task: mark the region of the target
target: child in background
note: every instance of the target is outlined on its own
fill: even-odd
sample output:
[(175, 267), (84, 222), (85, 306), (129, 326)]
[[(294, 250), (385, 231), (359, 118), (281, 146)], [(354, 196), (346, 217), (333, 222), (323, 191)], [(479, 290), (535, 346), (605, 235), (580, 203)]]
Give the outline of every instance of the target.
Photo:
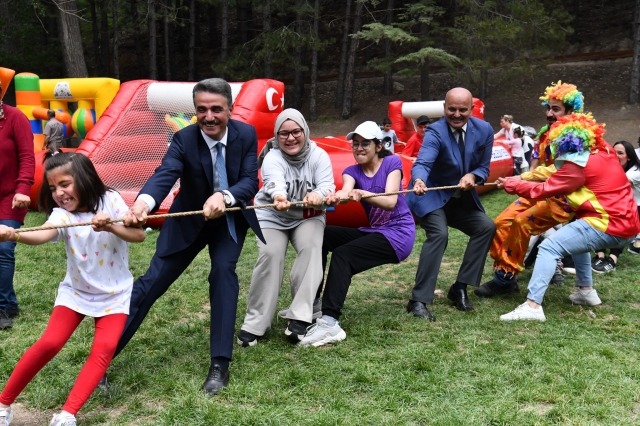
[(50, 215), (45, 225), (58, 225), (91, 221), (93, 225), (18, 233), (12, 228), (0, 225), (0, 241), (14, 241), (36, 246), (48, 241), (57, 242), (60, 238), (66, 244), (67, 270), (65, 278), (60, 284), (51, 317), (42, 337), (26, 351), (15, 367), (0, 396), (0, 426), (9, 426), (13, 416), (10, 405), (33, 378), (63, 347), (85, 316), (95, 317), (95, 335), (91, 351), (60, 413), (54, 415), (49, 426), (76, 425), (75, 415), (88, 399), (105, 373), (114, 353), (128, 315), (133, 278), (128, 266), (128, 242), (141, 242), (146, 238), (143, 229), (108, 223), (109, 218), (119, 218), (129, 209), (120, 195), (103, 184), (90, 160), (83, 155), (72, 153), (60, 153), (54, 156), (48, 155), (40, 197), (40, 208)]
[(394, 151), (394, 144), (398, 142), (397, 136), (395, 132), (391, 127), (393, 122), (388, 118), (383, 119), (383, 127), (382, 132), (383, 140), (382, 138), (384, 148), (391, 152), (393, 155)]
[(522, 128), (518, 127), (513, 130), (514, 139), (504, 141), (506, 142), (510, 147), (514, 163), (514, 176), (520, 175), (520, 174), (529, 170), (529, 165), (524, 157), (524, 147), (525, 141), (523, 137), (523, 133)]

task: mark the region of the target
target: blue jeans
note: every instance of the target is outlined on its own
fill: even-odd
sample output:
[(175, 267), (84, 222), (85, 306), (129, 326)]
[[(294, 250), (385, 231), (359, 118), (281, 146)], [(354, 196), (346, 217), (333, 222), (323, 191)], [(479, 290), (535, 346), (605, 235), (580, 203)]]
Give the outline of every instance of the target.
[(583, 287), (593, 286), (590, 252), (606, 248), (615, 248), (622, 247), (629, 243), (633, 238), (623, 238), (610, 235), (595, 229), (581, 218), (564, 226), (540, 244), (533, 272), (528, 287), (528, 294), (527, 298), (537, 303), (541, 304), (548, 285), (555, 272), (557, 260), (568, 255), (573, 255), (576, 268), (576, 286)]
[[(18, 305), (17, 298), (13, 286), (13, 281), (15, 266), (15, 257), (14, 255), (16, 243), (9, 241), (4, 242), (0, 242), (0, 311), (11, 309), (17, 309)], [(4, 225), (16, 229), (21, 227), (21, 222), (14, 220), (0, 220), (0, 225)]]

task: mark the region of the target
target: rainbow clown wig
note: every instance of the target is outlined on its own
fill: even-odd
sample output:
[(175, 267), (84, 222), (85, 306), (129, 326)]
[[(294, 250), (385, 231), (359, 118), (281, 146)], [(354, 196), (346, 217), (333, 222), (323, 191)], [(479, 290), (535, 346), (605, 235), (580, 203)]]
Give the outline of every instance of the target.
[(573, 113), (580, 113), (583, 111), (584, 103), (584, 97), (581, 92), (578, 91), (576, 86), (572, 84), (563, 83), (559, 81), (555, 84), (553, 84), (545, 89), (544, 95), (540, 97), (543, 106), (548, 106), (549, 99), (553, 99), (561, 101), (565, 105), (571, 108)]
[(551, 157), (555, 160), (568, 160), (577, 163), (582, 166), (586, 165), (587, 160), (590, 153), (595, 153), (600, 149), (604, 149), (608, 151), (608, 145), (603, 138), (603, 134), (605, 133), (604, 124), (596, 123), (591, 114), (574, 113), (566, 116), (558, 117), (557, 121), (551, 126), (548, 137)]

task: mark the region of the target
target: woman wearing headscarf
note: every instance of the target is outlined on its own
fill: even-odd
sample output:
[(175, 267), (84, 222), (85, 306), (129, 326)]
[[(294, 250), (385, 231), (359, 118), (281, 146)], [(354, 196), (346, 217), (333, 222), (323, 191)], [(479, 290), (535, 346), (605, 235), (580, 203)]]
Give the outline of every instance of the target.
[[(328, 154), (309, 139), (309, 129), (303, 115), (295, 109), (286, 109), (277, 117), (274, 129), (274, 137), (267, 142), (258, 159), (264, 184), (254, 199), (256, 206), (275, 203), (275, 207), (256, 209), (256, 213), (267, 244), (257, 240), (259, 255), (252, 276), (245, 319), (238, 336), (238, 345), (245, 346), (254, 346), (270, 327), (276, 309), (279, 292), (283, 279), (285, 257), (289, 241), (298, 253), (290, 274), (290, 282), (292, 301), (286, 315), (289, 322), (285, 333), (292, 343), (297, 343), (304, 335), (312, 320), (313, 304), (318, 286), (322, 280), (322, 244), (325, 225), (324, 198), (335, 191), (331, 162)], [(303, 200), (305, 205), (290, 205)]]

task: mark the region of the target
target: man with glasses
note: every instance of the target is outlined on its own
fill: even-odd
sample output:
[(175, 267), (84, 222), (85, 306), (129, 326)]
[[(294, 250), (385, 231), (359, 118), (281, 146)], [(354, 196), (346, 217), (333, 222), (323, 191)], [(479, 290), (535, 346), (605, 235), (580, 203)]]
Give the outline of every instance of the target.
[[(486, 215), (474, 185), (483, 183), (488, 176), (494, 138), (493, 129), (484, 121), (471, 116), (473, 105), (471, 92), (463, 88), (453, 88), (446, 94), (444, 105), (444, 117), (427, 128), (422, 146), (412, 169), (412, 178), (414, 193), (407, 196), (409, 207), (426, 233), (427, 238), (422, 247), (414, 286), (407, 310), (416, 316), (434, 320), (426, 305), (432, 304), (438, 274), (443, 256), (448, 243), (448, 226), (456, 228), (470, 237), (455, 283), (450, 286), (447, 296), (460, 311), (470, 311), (474, 309), (468, 298), (466, 289), (468, 285), (479, 286), (487, 253), (495, 232), (493, 221)], [(428, 187), (455, 186), (460, 186), (456, 189), (429, 191)]]
[(226, 207), (250, 205), (258, 189), (258, 170), (256, 158), (257, 136), (253, 126), (231, 119), (232, 99), (231, 88), (225, 80), (214, 78), (198, 82), (193, 89), (193, 97), (198, 125), (189, 126), (177, 132), (161, 164), (143, 187), (134, 204), (125, 215), (125, 225), (145, 224), (147, 213), (154, 213), (179, 178), (182, 187), (170, 209), (170, 213), (204, 210), (204, 214), (166, 219), (157, 241), (157, 250), (146, 273), (134, 282), (128, 319), (116, 351), (116, 356), (133, 336), (156, 300), (163, 295), (202, 250), (208, 246), (211, 268), (208, 278), (211, 313), (210, 328), (210, 342), (211, 364), (207, 378), (203, 386), (206, 393), (213, 396), (228, 383), (233, 344), (239, 286), (235, 270), (248, 228), (252, 228), (258, 238), (264, 241), (254, 210), (224, 214)]

